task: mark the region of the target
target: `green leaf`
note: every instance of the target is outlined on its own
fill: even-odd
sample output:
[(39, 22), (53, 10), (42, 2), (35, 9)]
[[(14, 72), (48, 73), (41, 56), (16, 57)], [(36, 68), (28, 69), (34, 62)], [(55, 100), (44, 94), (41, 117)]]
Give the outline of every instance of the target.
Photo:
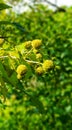
[(10, 25), (14, 26), (23, 32), (25, 32), (26, 31), (22, 25), (20, 23), (16, 22), (3, 21), (0, 21), (0, 25), (4, 25), (2, 24), (6, 25)]
[(12, 86), (13, 84), (10, 80), (10, 78), (9, 78), (5, 69), (1, 61), (0, 62), (0, 77), (2, 77), (4, 81), (10, 83)]
[(2, 84), (0, 87), (1, 87), (0, 90), (1, 88), (0, 92), (3, 96), (4, 100), (2, 101), (6, 101), (7, 92), (8, 92), (7, 88), (6, 88), (5, 84)]
[(33, 106), (35, 106), (38, 110), (39, 112), (43, 114), (44, 112), (44, 108), (42, 103), (39, 99), (38, 97), (31, 96), (31, 99), (30, 99)]
[(9, 9), (7, 8), (12, 8), (12, 7), (6, 4), (2, 3), (0, 3), (0, 10)]
[(8, 78), (8, 76), (5, 70), (1, 61), (0, 62), (0, 76), (3, 77)]
[(13, 72), (10, 78), (10, 80), (15, 86), (18, 82), (17, 76), (16, 72)]

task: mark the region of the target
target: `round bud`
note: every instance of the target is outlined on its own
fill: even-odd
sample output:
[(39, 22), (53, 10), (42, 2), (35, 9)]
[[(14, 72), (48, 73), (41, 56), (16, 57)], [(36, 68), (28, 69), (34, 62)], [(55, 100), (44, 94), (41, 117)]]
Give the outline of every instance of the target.
[(26, 43), (25, 41), (25, 48), (27, 49), (31, 49), (31, 41), (27, 41)]
[(60, 66), (56, 65), (58, 66), (55, 66), (55, 69), (60, 70)]
[(45, 60), (43, 64), (43, 69), (44, 71), (48, 71), (49, 69), (53, 68), (53, 61), (51, 60)]
[(41, 44), (42, 46), (42, 41), (38, 39), (34, 40), (32, 42), (32, 47), (36, 49), (40, 48)]
[(4, 41), (4, 39), (2, 38), (0, 38), (0, 43), (1, 45)]
[(36, 68), (36, 73), (40, 75), (43, 74), (43, 68), (41, 66)]
[(42, 57), (43, 56), (39, 53), (36, 54), (36, 59), (41, 59)]
[(16, 71), (19, 75), (23, 75), (27, 72), (27, 68), (26, 65), (20, 65), (17, 67), (17, 71)]
[(38, 53), (38, 50), (37, 49), (33, 49), (33, 53), (36, 54)]
[(21, 79), (22, 77), (19, 73), (17, 76), (18, 79)]

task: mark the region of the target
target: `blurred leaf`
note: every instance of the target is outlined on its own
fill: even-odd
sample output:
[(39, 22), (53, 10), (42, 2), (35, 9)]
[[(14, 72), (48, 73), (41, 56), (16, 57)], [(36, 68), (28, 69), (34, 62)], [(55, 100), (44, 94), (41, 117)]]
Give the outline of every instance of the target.
[(11, 85), (15, 85), (10, 81), (10, 78), (9, 78), (5, 69), (1, 61), (0, 62), (0, 77), (2, 77), (4, 81), (10, 83)]
[(21, 25), (19, 24), (21, 23), (14, 22), (4, 21), (0, 21), (0, 25), (12, 25), (13, 27), (13, 25), (17, 27), (17, 28), (23, 32), (25, 32), (25, 30), (23, 26)]
[(32, 105), (33, 105), (37, 108), (39, 112), (43, 114), (44, 112), (44, 108), (42, 102), (38, 99), (40, 98), (36, 97), (31, 96), (30, 98)]
[(0, 10), (9, 9), (7, 8), (12, 8), (12, 7), (6, 4), (2, 3), (0, 3)]
[(18, 82), (17, 76), (16, 72), (13, 72), (10, 78), (10, 80), (15, 86)]
[(71, 111), (71, 109), (72, 109), (70, 105), (65, 108), (65, 109), (67, 113)]

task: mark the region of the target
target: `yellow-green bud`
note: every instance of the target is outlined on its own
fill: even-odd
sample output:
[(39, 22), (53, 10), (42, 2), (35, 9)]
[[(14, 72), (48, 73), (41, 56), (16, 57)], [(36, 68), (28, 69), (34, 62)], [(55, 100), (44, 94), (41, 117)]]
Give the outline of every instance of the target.
[(17, 71), (16, 71), (19, 75), (23, 75), (27, 72), (27, 68), (26, 65), (20, 65), (17, 67)]
[(41, 59), (42, 57), (43, 56), (39, 53), (36, 54), (36, 59)]
[(43, 74), (43, 68), (41, 66), (36, 68), (36, 73), (40, 75)]
[(22, 77), (19, 73), (17, 76), (18, 79), (21, 79)]
[(0, 43), (1, 45), (4, 41), (4, 39), (2, 38), (0, 38)]
[(50, 59), (55, 60), (56, 60), (56, 57), (53, 57)]
[(56, 65), (58, 66), (55, 66), (56, 69), (60, 70), (60, 66)]
[(53, 61), (51, 60), (45, 60), (43, 64), (43, 69), (44, 71), (48, 71), (49, 68), (50, 70), (53, 66)]
[(33, 53), (37, 54), (38, 52), (38, 50), (37, 49), (33, 49)]
[(25, 47), (26, 49), (30, 49), (31, 47), (31, 41), (27, 41), (26, 43), (25, 41)]
[(42, 46), (42, 41), (38, 39), (36, 39), (32, 41), (32, 47), (36, 49), (40, 48), (41, 44)]

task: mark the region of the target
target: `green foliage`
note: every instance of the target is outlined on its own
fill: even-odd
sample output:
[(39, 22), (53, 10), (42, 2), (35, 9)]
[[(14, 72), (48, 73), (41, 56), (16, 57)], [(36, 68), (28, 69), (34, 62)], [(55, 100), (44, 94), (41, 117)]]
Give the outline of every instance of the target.
[[(35, 5), (31, 10), (23, 13), (23, 14), (18, 15), (12, 14), (10, 17), (10, 14), (5, 14), (6, 16), (6, 21), (9, 23), (2, 22), (0, 30), (0, 107), (1, 111), (0, 116), (0, 129), (3, 130), (35, 130), (48, 130), (62, 130), (66, 129), (67, 130), (71, 130), (72, 128), (72, 84), (72, 55), (72, 37), (72, 20), (71, 16), (72, 12), (71, 10), (72, 8), (66, 8), (66, 12), (62, 12), (49, 10), (46, 6), (40, 5)], [(19, 68), (21, 69), (17, 71), (18, 66), (21, 66), (19, 65), (23, 65), (27, 67), (27, 72), (26, 70), (24, 74), (24, 68)], [(39, 40), (39, 38), (42, 42), (41, 46), (32, 42), (36, 40), (34, 39)], [(38, 67), (42, 68), (43, 72), (41, 74), (39, 69), (37, 74), (36, 71)], [(37, 58), (37, 54), (41, 54), (42, 58)], [(18, 78), (17, 76), (18, 72), (22, 78)], [(2, 16), (2, 21), (4, 21), (4, 16)], [(45, 60), (46, 61), (52, 65), (45, 63)]]
[(0, 3), (0, 10), (2, 10), (7, 9), (12, 7), (3, 3)]

